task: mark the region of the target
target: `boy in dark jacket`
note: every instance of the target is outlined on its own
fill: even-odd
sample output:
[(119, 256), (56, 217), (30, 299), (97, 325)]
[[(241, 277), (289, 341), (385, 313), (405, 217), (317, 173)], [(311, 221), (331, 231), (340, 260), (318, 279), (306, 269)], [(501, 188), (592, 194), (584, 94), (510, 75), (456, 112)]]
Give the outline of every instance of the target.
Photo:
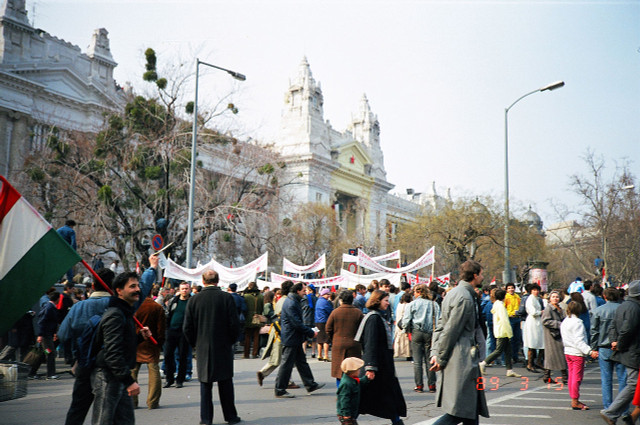
[(341, 367), (343, 374), (337, 392), (337, 414), (340, 424), (347, 425), (357, 425), (358, 410), (360, 402), (360, 385), (366, 384), (368, 380), (366, 376), (359, 378), (359, 371), (364, 364), (364, 360), (354, 357), (350, 357), (343, 360)]

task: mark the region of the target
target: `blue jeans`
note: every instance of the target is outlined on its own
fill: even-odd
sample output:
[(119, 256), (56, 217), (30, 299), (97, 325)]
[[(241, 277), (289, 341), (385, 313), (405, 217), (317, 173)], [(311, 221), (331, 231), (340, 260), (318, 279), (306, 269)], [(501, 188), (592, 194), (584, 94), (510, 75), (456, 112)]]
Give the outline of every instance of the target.
[(467, 425), (478, 425), (479, 421), (478, 416), (474, 419), (463, 418), (450, 415), (445, 413), (444, 415), (440, 417), (437, 421), (432, 424), (435, 425), (456, 425), (460, 424)]
[(613, 399), (612, 394), (612, 388), (613, 370), (615, 369), (619, 384), (618, 393), (622, 392), (626, 384), (626, 380), (627, 376), (625, 366), (619, 363), (609, 360), (613, 351), (608, 348), (599, 348), (599, 354), (598, 361), (600, 366), (601, 376), (602, 400), (604, 409), (606, 409), (610, 406)]
[(126, 386), (120, 381), (112, 377), (108, 370), (101, 368), (95, 368), (91, 377), (91, 381), (94, 397), (95, 395), (92, 416), (92, 425), (109, 425), (113, 424), (124, 425), (135, 425), (134, 408), (132, 399), (128, 394)]
[(487, 335), (486, 352), (485, 357), (486, 357), (496, 349), (496, 340), (493, 333), (493, 323), (486, 322), (487, 326), (488, 336)]
[(625, 367), (627, 375), (627, 382), (623, 390), (620, 390), (615, 398), (609, 407), (600, 412), (615, 422), (617, 418), (623, 415), (627, 410), (634, 397), (638, 376), (638, 369), (636, 369)]
[(424, 365), (427, 377), (428, 385), (431, 386), (436, 384), (436, 376), (435, 372), (429, 371), (430, 366), (429, 361), (432, 339), (432, 334), (424, 332), (420, 330), (414, 330), (412, 333), (412, 338), (411, 345), (413, 358), (414, 374), (414, 379), (416, 386), (424, 387), (423, 376), (423, 365)]
[(511, 339), (511, 353), (513, 360), (513, 362), (517, 362), (518, 360), (519, 351), (522, 345), (522, 340), (521, 319), (518, 317), (508, 317), (512, 328), (513, 333), (513, 337)]

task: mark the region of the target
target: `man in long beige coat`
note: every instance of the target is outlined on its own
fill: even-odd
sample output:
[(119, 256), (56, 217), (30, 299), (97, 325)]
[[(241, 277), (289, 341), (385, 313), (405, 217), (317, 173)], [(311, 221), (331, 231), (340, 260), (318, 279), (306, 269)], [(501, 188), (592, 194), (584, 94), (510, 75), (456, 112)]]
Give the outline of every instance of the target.
[(476, 261), (469, 260), (461, 265), (461, 280), (456, 287), (447, 293), (441, 307), (441, 318), (435, 331), (431, 355), (431, 370), (440, 372), (436, 397), (437, 405), (442, 407), (445, 412), (433, 425), (477, 424), (479, 415), (489, 417), (484, 391), (478, 385), (478, 380), (481, 376), (478, 364), (483, 354), (479, 348), (480, 341), (483, 337), (479, 321), (479, 309), (474, 288), (479, 287), (483, 281), (482, 268)]

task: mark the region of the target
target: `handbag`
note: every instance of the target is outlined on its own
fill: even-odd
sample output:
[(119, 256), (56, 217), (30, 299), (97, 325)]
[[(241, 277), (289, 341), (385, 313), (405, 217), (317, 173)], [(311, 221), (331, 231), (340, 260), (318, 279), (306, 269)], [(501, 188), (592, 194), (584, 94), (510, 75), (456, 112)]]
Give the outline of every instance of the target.
[(262, 325), (262, 324), (267, 322), (267, 320), (266, 316), (258, 314), (254, 314), (251, 323), (254, 325)]
[(27, 354), (23, 360), (23, 362), (32, 366), (35, 364), (40, 364), (45, 353), (44, 349), (40, 344), (35, 344)]

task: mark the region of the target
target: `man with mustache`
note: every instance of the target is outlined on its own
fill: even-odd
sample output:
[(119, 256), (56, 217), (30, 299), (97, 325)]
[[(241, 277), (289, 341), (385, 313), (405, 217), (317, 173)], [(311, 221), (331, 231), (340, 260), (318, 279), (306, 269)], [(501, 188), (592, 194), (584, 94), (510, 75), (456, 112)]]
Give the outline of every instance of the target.
[(148, 339), (151, 334), (148, 327), (142, 328), (139, 335), (136, 334), (136, 326), (133, 316), (135, 311), (134, 306), (140, 299), (141, 294), (138, 275), (134, 272), (126, 272), (117, 276), (113, 283), (113, 288), (116, 294), (110, 298), (108, 307), (104, 314), (98, 327), (95, 346), (101, 348), (96, 357), (95, 367), (90, 378), (95, 399), (93, 411), (92, 424), (109, 425), (113, 424), (124, 425), (131, 425), (135, 424), (134, 409), (132, 397), (140, 394), (140, 387), (132, 376), (131, 371), (136, 365), (136, 351), (138, 343), (143, 339)]

